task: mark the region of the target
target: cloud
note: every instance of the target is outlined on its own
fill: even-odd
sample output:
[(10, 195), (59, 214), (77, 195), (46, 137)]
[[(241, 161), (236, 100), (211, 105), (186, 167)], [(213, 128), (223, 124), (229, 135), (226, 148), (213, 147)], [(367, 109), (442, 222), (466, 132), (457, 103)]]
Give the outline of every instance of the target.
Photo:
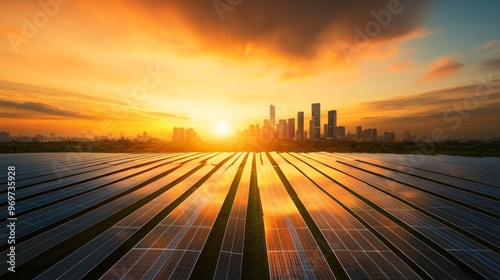
[(188, 116), (184, 116), (175, 114), (160, 112), (146, 111), (142, 111), (142, 110), (138, 112), (140, 112), (146, 115), (156, 117), (168, 118), (172, 118), (182, 120), (192, 120), (192, 118)]
[(491, 40), (487, 42), (486, 42), (481, 45), (474, 48), (475, 49), (484, 49), (489, 48), (498, 44), (498, 41), (496, 40)]
[(98, 103), (111, 103), (114, 101), (108, 98), (83, 94), (72, 91), (62, 90), (54, 88), (50, 88), (31, 84), (27, 84), (14, 82), (0, 79), (0, 89), (4, 89), (6, 90), (27, 93), (33, 93), (38, 95), (55, 96), (65, 99), (69, 98), (75, 100), (84, 100), (87, 102), (91, 101)]
[[(263, 0), (241, 1), (239, 5), (231, 6), (228, 1), (223, 0), (219, 1), (227, 5), (228, 9), (223, 12), (214, 8), (214, 1), (169, 1), (151, 0), (133, 4), (142, 9), (149, 15), (145, 17), (159, 25), (164, 24), (171, 29), (171, 22), (176, 22), (176, 28), (185, 28), (190, 32), (195, 35), (197, 42), (204, 46), (226, 54), (236, 49), (244, 56), (246, 47), (250, 45), (280, 55), (298, 58), (308, 58), (313, 57), (324, 42), (326, 32), (334, 35), (335, 41), (328, 42), (334, 45), (342, 41), (352, 45), (356, 34), (354, 28), (358, 27), (363, 31), (369, 22), (378, 22), (372, 14), (383, 10), (387, 10), (388, 4), (397, 1), (379, 0), (365, 0), (355, 1), (327, 0), (310, 1), (294, 0), (273, 1)], [(400, 1), (401, 12), (396, 14), (390, 14), (390, 19), (381, 28), (377, 35), (370, 38), (373, 43), (402, 37), (421, 28), (421, 23), (423, 16), (429, 5), (430, 1)], [(219, 17), (222, 13), (223, 19)]]
[(82, 119), (95, 119), (95, 117), (77, 111), (65, 110), (65, 109), (48, 104), (46, 104), (39, 102), (26, 102), (20, 103), (4, 100), (0, 100), (0, 107), (25, 110), (37, 112), (57, 116)]
[(460, 63), (449, 57), (441, 57), (434, 61), (430, 66), (428, 72), (419, 79), (419, 81), (426, 81), (446, 78), (456, 73), (461, 70), (464, 66), (464, 64)]
[[(492, 123), (500, 123), (500, 116), (498, 112), (500, 108), (500, 88), (496, 86), (500, 81), (500, 79), (490, 81), (489, 88), (476, 84), (446, 88), (414, 95), (402, 96), (356, 104), (338, 111), (343, 120), (353, 120), (343, 124), (352, 127), (359, 125), (366, 127), (373, 127), (378, 129), (379, 133), (386, 131), (392, 131), (400, 133), (404, 130), (409, 130), (413, 133), (430, 136), (433, 129), (442, 128), (449, 136), (458, 136), (483, 137), (500, 136), (491, 126)], [(460, 125), (456, 129), (452, 128), (459, 122), (460, 118)], [(481, 95), (476, 94), (478, 87)]]
[(482, 68), (486, 71), (493, 71), (500, 70), (500, 58), (493, 58), (491, 59), (487, 59), (480, 61), (480, 64)]
[(18, 119), (25, 118), (26, 116), (25, 114), (10, 112), (0, 112), (0, 118), (13, 118)]
[(391, 71), (399, 71), (408, 69), (412, 64), (412, 61), (403, 61), (405, 62), (395, 63), (387, 66), (387, 69)]

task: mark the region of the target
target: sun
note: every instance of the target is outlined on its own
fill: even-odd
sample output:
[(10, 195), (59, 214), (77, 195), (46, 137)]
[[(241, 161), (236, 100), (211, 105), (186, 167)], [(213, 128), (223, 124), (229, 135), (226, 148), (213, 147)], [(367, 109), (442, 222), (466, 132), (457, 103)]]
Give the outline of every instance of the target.
[(222, 136), (227, 136), (229, 133), (229, 128), (227, 124), (228, 123), (222, 122), (217, 122), (215, 126), (215, 131), (217, 135)]

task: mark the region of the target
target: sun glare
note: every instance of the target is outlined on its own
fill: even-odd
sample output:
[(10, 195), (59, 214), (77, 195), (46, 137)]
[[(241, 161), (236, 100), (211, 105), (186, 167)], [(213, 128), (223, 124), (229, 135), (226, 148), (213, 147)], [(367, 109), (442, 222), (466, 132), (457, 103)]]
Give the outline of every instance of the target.
[(227, 136), (229, 132), (229, 128), (227, 124), (223, 122), (218, 122), (215, 126), (215, 131), (218, 136)]

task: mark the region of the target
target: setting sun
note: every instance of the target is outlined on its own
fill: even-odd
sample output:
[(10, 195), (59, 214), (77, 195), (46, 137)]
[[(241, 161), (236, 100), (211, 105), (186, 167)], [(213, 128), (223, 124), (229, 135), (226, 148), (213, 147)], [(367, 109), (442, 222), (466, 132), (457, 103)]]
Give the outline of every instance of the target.
[(229, 133), (229, 128), (227, 124), (223, 122), (218, 122), (215, 127), (215, 131), (218, 136), (227, 136)]

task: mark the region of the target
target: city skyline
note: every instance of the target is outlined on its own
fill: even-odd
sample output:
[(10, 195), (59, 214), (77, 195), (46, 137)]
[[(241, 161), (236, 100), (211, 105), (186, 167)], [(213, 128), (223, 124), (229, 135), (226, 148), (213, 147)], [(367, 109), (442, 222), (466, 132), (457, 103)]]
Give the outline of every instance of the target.
[[(290, 118), (283, 116), (276, 122), (276, 105), (270, 105), (269, 118), (263, 120), (261, 128), (259, 123), (241, 126), (230, 131), (225, 123), (219, 122), (215, 129), (220, 130), (218, 137), (205, 139), (208, 140), (235, 139), (243, 137), (282, 140), (280, 139), (304, 140), (333, 139), (355, 141), (415, 141), (419, 140), (428, 141), (435, 141), (465, 139), (483, 140), (498, 139), (498, 136), (492, 136), (482, 137), (478, 136), (464, 137), (447, 137), (433, 131), (434, 135), (423, 134), (419, 135), (409, 130), (407, 126), (402, 130), (396, 131), (392, 129), (380, 129), (381, 134), (377, 134), (377, 126), (371, 127), (363, 130), (362, 124), (354, 127), (339, 126), (337, 120), (337, 110), (325, 109), (327, 118), (323, 121), (320, 117), (318, 125), (324, 128), (316, 126), (317, 135), (311, 136), (311, 132), (313, 128), (313, 120), (318, 120), (319, 116), (325, 116), (321, 109), (321, 103), (311, 103), (311, 110), (308, 127), (304, 125), (305, 116), (303, 110), (296, 113), (297, 118)], [(125, 135), (121, 131), (118, 137), (112, 133), (105, 135), (99, 135), (88, 129), (88, 131), (83, 131), (78, 135), (60, 135), (56, 137), (54, 132), (50, 132), (48, 137), (38, 132), (28, 135), (11, 135), (9, 141), (9, 131), (0, 131), (0, 142), (17, 141), (26, 142), (37, 141), (41, 142), (59, 140), (94, 140), (111, 139), (116, 140), (120, 139), (144, 141), (148, 135), (146, 131), (136, 136), (132, 135)], [(171, 132), (162, 132), (154, 137), (149, 135), (151, 139), (177, 142), (183, 142), (188, 138), (201, 140), (200, 136), (193, 128), (173, 127)], [(180, 138), (175, 137), (178, 129), (183, 131)], [(190, 132), (191, 137), (187, 136)]]
[[(60, 135), (79, 135), (81, 131), (92, 131), (98, 135), (123, 133), (130, 136), (144, 130), (156, 135), (179, 127), (194, 127), (204, 139), (217, 139), (226, 131), (234, 131), (248, 123), (260, 123), (262, 104), (283, 104), (275, 113), (276, 120), (293, 117), (311, 101), (333, 105), (339, 113), (338, 123), (351, 129), (359, 125), (378, 128), (382, 131), (410, 131), (430, 137), (435, 130), (450, 137), (499, 137), (500, 133), (490, 127), (499, 122), (500, 42), (497, 29), (500, 21), (495, 12), (500, 9), (499, 1), (470, 2), (464, 1), (370, 1), (369, 5), (339, 4), (335, 1), (320, 1), (304, 4), (298, 1), (274, 2), (265, 10), (259, 1), (243, 2), (222, 12), (208, 2), (203, 4), (147, 1), (140, 2), (122, 1), (120, 5), (109, 3), (46, 0), (38, 2), (26, 1), (8, 1), (0, 4), (3, 15), (0, 19), (0, 72), (0, 118), (2, 129), (13, 134), (34, 135), (51, 131)], [(322, 132), (328, 116), (324, 110), (320, 118)], [(298, 12), (304, 16), (298, 19), (294, 15)]]

